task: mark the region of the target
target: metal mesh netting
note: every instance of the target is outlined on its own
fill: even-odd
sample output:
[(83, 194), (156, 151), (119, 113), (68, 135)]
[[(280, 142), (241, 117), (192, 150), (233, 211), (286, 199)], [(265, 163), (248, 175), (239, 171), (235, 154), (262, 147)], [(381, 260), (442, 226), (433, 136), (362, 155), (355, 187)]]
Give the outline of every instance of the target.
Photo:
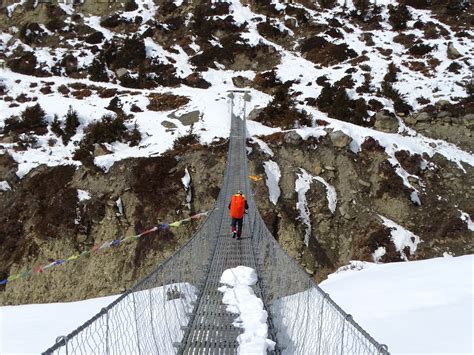
[[(278, 343), (274, 353), (304, 354), (388, 354), (386, 347), (378, 343), (333, 302), (316, 284), (281, 248), (266, 227), (255, 206), (248, 178), (245, 139), (245, 105), (248, 95), (230, 94), (231, 131), (227, 164), (221, 191), (214, 208), (190, 241), (174, 255), (141, 281), (94, 317), (67, 336), (59, 337), (56, 344), (43, 353), (106, 354), (169, 354), (174, 353), (219, 354), (236, 353), (238, 349), (237, 337), (242, 331), (232, 325), (235, 315), (228, 313), (222, 303), (222, 298), (217, 289), (223, 270), (240, 265), (248, 266), (256, 269), (260, 279), (254, 287), (255, 294), (262, 299), (269, 316), (268, 320), (269, 336)], [(249, 205), (248, 215), (244, 219), (243, 237), (240, 242), (230, 239), (230, 219), (226, 210), (232, 194), (239, 189), (245, 192)]]

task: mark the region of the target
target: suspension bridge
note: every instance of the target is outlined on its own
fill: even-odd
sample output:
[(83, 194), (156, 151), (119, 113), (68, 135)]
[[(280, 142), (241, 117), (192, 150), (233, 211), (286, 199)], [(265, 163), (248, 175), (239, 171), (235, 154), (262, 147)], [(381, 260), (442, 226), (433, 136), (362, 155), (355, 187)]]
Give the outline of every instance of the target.
[[(253, 287), (256, 296), (261, 299), (268, 314), (268, 337), (276, 343), (273, 354), (389, 354), (386, 346), (377, 342), (334, 302), (295, 261), (284, 252), (266, 227), (255, 205), (247, 174), (245, 104), (249, 97), (246, 92), (230, 92), (229, 97), (231, 125), (227, 164), (221, 190), (214, 207), (193, 237), (176, 253), (147, 276), (92, 318), (68, 335), (58, 337), (55, 343), (42, 354), (236, 354), (239, 346), (237, 338), (243, 329), (233, 326), (236, 315), (228, 312), (219, 291), (221, 274), (227, 269), (242, 266), (253, 268), (258, 273), (258, 281)], [(230, 237), (230, 219), (227, 207), (231, 197), (238, 190), (243, 190), (249, 205), (248, 215), (244, 219), (243, 236), (241, 241)], [(237, 99), (243, 102), (243, 110), (236, 112), (235, 103)]]

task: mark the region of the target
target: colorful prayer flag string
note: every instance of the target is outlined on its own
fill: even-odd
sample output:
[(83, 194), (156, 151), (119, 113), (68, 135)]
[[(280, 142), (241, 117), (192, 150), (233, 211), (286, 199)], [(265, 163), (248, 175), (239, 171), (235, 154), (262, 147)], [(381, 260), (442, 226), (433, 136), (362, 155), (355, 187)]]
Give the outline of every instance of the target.
[(104, 249), (114, 246), (118, 247), (126, 241), (133, 240), (137, 240), (141, 237), (149, 234), (161, 229), (165, 231), (168, 231), (170, 227), (180, 227), (184, 222), (188, 222), (192, 220), (195, 220), (208, 215), (209, 211), (205, 211), (194, 215), (188, 218), (170, 223), (160, 223), (156, 226), (143, 232), (138, 235), (118, 238), (111, 241), (105, 241), (102, 245), (98, 244), (94, 245), (91, 249), (86, 250), (80, 253), (76, 253), (66, 258), (57, 260), (43, 266), (41, 265), (34, 266), (31, 270), (24, 271), (17, 274), (11, 275), (0, 281), (0, 285), (5, 285), (10, 282), (21, 278), (25, 278), (33, 274), (37, 274), (54, 267), (80, 258), (87, 255), (96, 253)]

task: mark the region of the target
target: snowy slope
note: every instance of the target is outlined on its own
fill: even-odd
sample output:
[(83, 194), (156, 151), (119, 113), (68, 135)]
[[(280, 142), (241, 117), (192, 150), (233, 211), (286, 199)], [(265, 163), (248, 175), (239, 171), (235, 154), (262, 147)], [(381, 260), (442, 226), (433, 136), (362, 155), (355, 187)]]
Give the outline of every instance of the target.
[(341, 271), (331, 275), (320, 286), (348, 313), (354, 315), (355, 320), (380, 342), (388, 345), (392, 354), (472, 354), (474, 350), (474, 273), (474, 255), (456, 257), (448, 257), (406, 263), (376, 264), (355, 262)]
[[(354, 262), (329, 277), (321, 286), (333, 299), (378, 341), (387, 345), (391, 354), (470, 354), (474, 351), (473, 344), (474, 256), (449, 257), (421, 261), (381, 265), (359, 262)], [(55, 337), (66, 333), (97, 312), (117, 296), (62, 304), (30, 305), (7, 307), (0, 307), (0, 350), (2, 354), (26, 354), (37, 353), (54, 342)], [(290, 306), (287, 311), (294, 311), (298, 297), (290, 296), (281, 301)], [(241, 305), (256, 303), (245, 298), (233, 300)], [(291, 319), (291, 314), (286, 315)]]

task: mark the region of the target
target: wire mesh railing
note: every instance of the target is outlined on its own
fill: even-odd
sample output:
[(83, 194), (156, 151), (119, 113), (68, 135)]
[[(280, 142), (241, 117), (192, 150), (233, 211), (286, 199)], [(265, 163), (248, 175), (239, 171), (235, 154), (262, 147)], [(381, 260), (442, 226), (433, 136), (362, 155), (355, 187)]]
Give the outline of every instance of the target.
[[(224, 221), (228, 221), (227, 203), (237, 188), (243, 190), (249, 203), (249, 211), (244, 220), (244, 231), (251, 239), (251, 259), (245, 262), (256, 268), (259, 280), (256, 286), (256, 293), (262, 300), (269, 315), (268, 319), (270, 336), (278, 343), (275, 353), (292, 354), (388, 354), (386, 346), (378, 343), (332, 300), (294, 260), (285, 253), (268, 230), (255, 205), (247, 174), (247, 163), (245, 141), (245, 95), (230, 96), (232, 121), (227, 164), (221, 191), (214, 208), (190, 241), (174, 255), (158, 267), (144, 279), (91, 319), (70, 334), (59, 338), (44, 354), (136, 354), (205, 353), (198, 348), (189, 347), (192, 324), (199, 323), (195, 317), (214, 259), (219, 258), (223, 260), (218, 240), (222, 235)], [(237, 99), (241, 100), (240, 111), (233, 109)], [(220, 351), (206, 349), (206, 353), (224, 353)]]

